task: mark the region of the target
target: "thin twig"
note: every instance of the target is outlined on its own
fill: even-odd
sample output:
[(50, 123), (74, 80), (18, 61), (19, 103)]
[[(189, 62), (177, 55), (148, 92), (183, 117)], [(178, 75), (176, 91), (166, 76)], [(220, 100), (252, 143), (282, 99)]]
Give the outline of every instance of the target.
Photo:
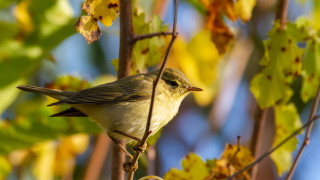
[(226, 179), (229, 180), (230, 180), (235, 177), (247, 170), (254, 166), (258, 163), (260, 162), (267, 157), (276, 150), (288, 141), (293, 137), (300, 133), (300, 131), (307, 127), (311, 124), (316, 120), (320, 118), (320, 115), (319, 115), (312, 117), (311, 121), (309, 121), (301, 127), (293, 132), (293, 133), (286, 138), (273, 148), (272, 149), (261, 156), (256, 160), (242, 169)]
[[(253, 156), (255, 159), (259, 157), (261, 153), (261, 147), (263, 144), (262, 138), (265, 125), (267, 117), (269, 110), (269, 108), (263, 110), (261, 115), (260, 118), (256, 119), (255, 122), (255, 126), (254, 131), (252, 137), (252, 148)], [(251, 172), (251, 178), (254, 180), (256, 179), (257, 174), (259, 167), (258, 165), (254, 167)], [(259, 111), (261, 111), (258, 106), (257, 107)]]
[(287, 18), (288, 0), (277, 0), (279, 1), (278, 4), (276, 14), (276, 20), (280, 20), (280, 30), (283, 30), (285, 26)]
[(235, 152), (232, 156), (227, 164), (227, 166), (229, 173), (229, 177), (230, 175), (230, 166), (231, 164), (234, 160), (236, 156), (240, 151), (240, 144), (241, 136), (238, 136), (237, 139), (237, 148)]
[(230, 159), (228, 163), (227, 162), (227, 166), (231, 166), (230, 165), (233, 161), (240, 150), (240, 144), (241, 136), (238, 136), (237, 139), (237, 149), (233, 155)]
[[(132, 41), (133, 37), (132, 14), (132, 9), (131, 0), (120, 0), (120, 36), (119, 59), (119, 64), (118, 79), (120, 79), (124, 77), (129, 76), (131, 71), (131, 57), (134, 43), (133, 45)], [(125, 161), (125, 156), (124, 152), (119, 149), (119, 147), (114, 144), (113, 143), (112, 163), (112, 167), (111, 179), (114, 180), (122, 180), (125, 178), (125, 174), (123, 170), (122, 169), (122, 165)], [(126, 146), (125, 140), (121, 140), (119, 143), (124, 147)]]
[(172, 35), (172, 32), (157, 32), (153, 33), (147, 34), (138, 35), (134, 35), (133, 40), (134, 41), (136, 42), (137, 41), (146, 39), (156, 37), (154, 36), (159, 36)]
[[(145, 147), (147, 140), (151, 133), (151, 131), (150, 129), (152, 116), (154, 103), (155, 99), (156, 91), (157, 86), (163, 74), (164, 70), (168, 57), (170, 51), (174, 41), (176, 39), (177, 35), (176, 30), (177, 18), (178, 0), (174, 0), (174, 20), (172, 32), (172, 37), (166, 52), (164, 60), (161, 67), (159, 71), (159, 73), (155, 81), (153, 86), (149, 112), (146, 127), (146, 129), (143, 137), (138, 145), (141, 148)], [(136, 151), (132, 160), (130, 163), (131, 168), (135, 167), (140, 156), (142, 152), (140, 151)], [(134, 170), (129, 172), (128, 173), (127, 180), (132, 180), (134, 174)]]
[(303, 143), (299, 150), (299, 151), (289, 172), (287, 175), (286, 180), (290, 180), (296, 167), (299, 160), (301, 156), (303, 151), (305, 148), (310, 142), (310, 136), (313, 124), (312, 118), (315, 116), (318, 106), (320, 98), (320, 85), (319, 85), (316, 97), (313, 103), (312, 108), (310, 112), (308, 123), (309, 122), (311, 121), (307, 129)]

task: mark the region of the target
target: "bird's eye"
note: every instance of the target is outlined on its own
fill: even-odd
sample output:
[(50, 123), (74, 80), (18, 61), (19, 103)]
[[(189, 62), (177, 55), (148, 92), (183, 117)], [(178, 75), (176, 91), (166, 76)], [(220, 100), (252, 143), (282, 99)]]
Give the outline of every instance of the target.
[(175, 81), (173, 81), (167, 80), (166, 83), (173, 87), (177, 87), (178, 85), (179, 84)]

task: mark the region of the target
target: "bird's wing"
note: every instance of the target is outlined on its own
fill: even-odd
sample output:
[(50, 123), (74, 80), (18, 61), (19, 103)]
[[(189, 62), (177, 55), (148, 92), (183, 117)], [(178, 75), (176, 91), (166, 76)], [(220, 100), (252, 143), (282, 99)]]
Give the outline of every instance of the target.
[(77, 104), (94, 103), (98, 104), (105, 103), (111, 103), (129, 101), (138, 101), (150, 99), (151, 96), (152, 80), (146, 80), (142, 74), (137, 74), (139, 75), (130, 76), (124, 79), (121, 79), (115, 82), (105, 84), (90, 88), (82, 90), (67, 98), (52, 104), (48, 105), (49, 106), (63, 104)]

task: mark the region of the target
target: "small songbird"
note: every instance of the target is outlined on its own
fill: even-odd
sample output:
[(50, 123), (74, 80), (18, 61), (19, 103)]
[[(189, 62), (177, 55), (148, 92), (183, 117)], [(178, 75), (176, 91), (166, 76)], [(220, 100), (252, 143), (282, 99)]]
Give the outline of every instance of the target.
[[(126, 77), (113, 82), (104, 84), (76, 92), (56, 90), (31, 86), (17, 86), (20, 90), (43, 94), (59, 100), (47, 106), (66, 104), (70, 104), (71, 108), (50, 116), (53, 117), (79, 117), (87, 116), (102, 127), (112, 140), (117, 143), (119, 139), (124, 139), (128, 142), (142, 137), (145, 131), (151, 99), (153, 83), (158, 75), (159, 71), (156, 71), (145, 74), (137, 74)], [(151, 123), (151, 127), (152, 135), (169, 122), (177, 113), (182, 100), (192, 91), (202, 91), (202, 89), (192, 86), (186, 77), (180, 70), (173, 68), (166, 68), (161, 79), (157, 87), (157, 93), (155, 97), (155, 101)]]

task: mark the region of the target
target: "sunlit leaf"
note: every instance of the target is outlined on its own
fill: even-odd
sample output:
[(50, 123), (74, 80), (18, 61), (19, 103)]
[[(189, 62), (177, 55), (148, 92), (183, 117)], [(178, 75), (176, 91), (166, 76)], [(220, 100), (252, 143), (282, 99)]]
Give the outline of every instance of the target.
[(34, 27), (30, 13), (28, 9), (31, 3), (31, 0), (23, 0), (16, 6), (14, 10), (14, 14), (17, 20), (22, 28), (21, 29), (24, 34), (28, 34), (33, 31)]
[(56, 149), (54, 166), (55, 174), (64, 177), (67, 175), (72, 173), (75, 167), (76, 161), (76, 156), (85, 152), (85, 151), (88, 147), (89, 143), (89, 136), (85, 134), (78, 134), (74, 135), (62, 138), (59, 141), (59, 145)]
[(304, 102), (306, 102), (311, 98), (315, 96), (320, 82), (320, 41), (316, 36), (316, 38), (309, 41), (307, 46), (307, 50), (304, 59), (302, 63), (303, 69), (302, 74), (303, 78), (303, 82), (301, 92), (301, 97)]
[[(0, 108), (0, 114), (8, 106), (17, 94), (16, 84), (21, 83), (33, 73), (41, 62), (41, 60), (49, 54), (51, 50), (69, 36), (75, 32), (72, 29), (72, 10), (67, 0), (44, 1), (40, 0), (23, 0), (16, 6), (15, 11), (17, 20), (22, 23), (20, 25), (12, 23), (0, 22), (0, 32), (5, 31), (0, 35), (0, 62), (0, 70), (1, 74), (0, 79), (0, 90), (3, 101)], [(29, 24), (30, 26), (32, 20), (32, 31), (26, 34), (23, 33)]]
[(81, 8), (87, 12), (87, 15), (81, 16), (75, 26), (76, 30), (85, 37), (86, 40), (88, 44), (90, 44), (95, 41), (99, 39), (101, 32), (98, 25), (98, 21), (99, 21), (107, 27), (111, 26), (113, 21), (119, 16), (119, 0), (86, 0)]
[(24, 84), (25, 80), (23, 79), (21, 79), (2, 89), (0, 89), (0, 97), (1, 101), (0, 106), (0, 114), (14, 101), (17, 96), (19, 92), (19, 90), (15, 87), (21, 84)]
[[(275, 136), (274, 140), (273, 145), (274, 146), (278, 144), (283, 140), (290, 134), (299, 128), (302, 124), (295, 106), (293, 103), (286, 105), (279, 105), (275, 106), (275, 131)], [(292, 164), (292, 154), (293, 152), (296, 148), (298, 142), (297, 138), (291, 138), (291, 139), (271, 154), (271, 157), (276, 166), (277, 172), (279, 176), (280, 176), (290, 168)]]
[(256, 0), (237, 0), (235, 3), (235, 9), (239, 17), (243, 22), (247, 22), (250, 18), (251, 20), (252, 11), (256, 4)]
[[(54, 107), (50, 108), (45, 106), (44, 101), (40, 102), (36, 99), (32, 99), (19, 104), (15, 109), (18, 116), (14, 121), (0, 121), (0, 138), (2, 142), (0, 145), (0, 155), (6, 155), (15, 150), (20, 149), (28, 148), (35, 144), (49, 139), (53, 139), (77, 133), (83, 133), (96, 134), (101, 133), (101, 129), (93, 122), (88, 118), (64, 118), (60, 117), (50, 118), (49, 116), (62, 110), (69, 107), (64, 106), (60, 107)], [(56, 79), (53, 83), (47, 84), (47, 88), (52, 88), (72, 91), (77, 91), (81, 89), (88, 88), (89, 86), (88, 82), (71, 76), (63, 76)], [(54, 99), (48, 99), (48, 101), (54, 102)]]
[[(165, 50), (164, 46), (166, 41), (164, 37), (154, 37), (150, 39), (145, 39), (137, 42), (134, 47), (132, 54), (133, 69), (132, 69), (134, 73), (138, 72), (142, 72), (146, 67), (154, 65), (161, 61), (164, 56)], [(145, 14), (143, 13), (138, 14), (134, 12), (132, 22), (133, 20), (133, 27), (135, 34), (139, 35), (143, 34), (147, 34), (157, 32), (162, 32), (166, 31), (167, 27), (166, 25), (163, 25), (163, 22), (157, 14), (149, 22), (145, 22)]]
[(53, 169), (53, 165), (55, 160), (55, 154), (56, 146), (54, 141), (47, 141), (38, 144), (32, 147), (32, 151), (36, 154), (36, 158), (33, 165), (33, 168), (32, 168), (34, 176), (38, 179), (45, 180), (49, 180), (53, 179), (54, 175)]
[(181, 164), (183, 169), (181, 170), (176, 169), (174, 168), (169, 171), (164, 175), (164, 179), (167, 180), (198, 180), (203, 179), (207, 176), (209, 175), (205, 164), (199, 156), (193, 153), (190, 153), (190, 154), (186, 156), (186, 158), (182, 160)]
[(0, 156), (0, 180), (2, 180), (6, 179), (7, 175), (9, 175), (11, 171), (12, 167), (10, 163), (6, 157), (2, 156)]
[[(226, 144), (225, 149), (220, 159), (214, 161), (214, 164), (213, 168), (210, 173), (210, 179), (223, 179), (228, 177), (233, 174), (242, 169), (246, 166), (253, 162), (253, 158), (251, 152), (248, 148), (241, 146), (240, 145), (240, 150), (236, 153), (238, 146), (236, 145)], [(243, 172), (236, 177), (238, 179), (244, 179), (249, 180), (250, 178), (249, 174), (247, 172)]]
[(118, 17), (119, 7), (119, 0), (86, 0), (84, 4), (83, 5), (82, 9), (86, 11), (88, 14), (92, 16), (92, 18), (96, 19), (106, 26), (106, 27), (111, 26), (113, 21)]
[[(205, 90), (200, 93), (194, 93), (195, 99), (198, 104), (204, 106), (209, 105), (212, 101), (213, 98), (216, 93), (217, 87), (216, 83), (218, 72), (218, 63), (221, 58), (218, 51), (213, 43), (210, 39), (210, 31), (205, 30), (200, 32), (193, 37), (189, 43), (185, 42), (182, 38), (177, 38), (173, 46), (169, 61), (170, 66), (177, 66), (183, 71), (186, 76), (196, 87), (199, 87)], [(176, 62), (178, 64), (170, 64)]]
[(288, 87), (296, 77), (301, 74), (302, 61), (302, 57), (304, 50), (298, 47), (297, 43), (305, 40), (309, 36), (305, 21), (302, 19), (298, 19), (295, 24), (288, 22), (284, 30), (279, 30), (279, 23), (275, 23), (274, 27), (268, 34), (269, 39), (264, 41), (265, 52), (264, 56), (260, 62), (261, 66), (265, 66), (263, 70), (259, 73), (252, 79), (250, 88), (252, 92), (257, 100), (260, 107), (263, 108), (269, 107), (280, 101), (286, 102), (292, 95), (292, 90)]

